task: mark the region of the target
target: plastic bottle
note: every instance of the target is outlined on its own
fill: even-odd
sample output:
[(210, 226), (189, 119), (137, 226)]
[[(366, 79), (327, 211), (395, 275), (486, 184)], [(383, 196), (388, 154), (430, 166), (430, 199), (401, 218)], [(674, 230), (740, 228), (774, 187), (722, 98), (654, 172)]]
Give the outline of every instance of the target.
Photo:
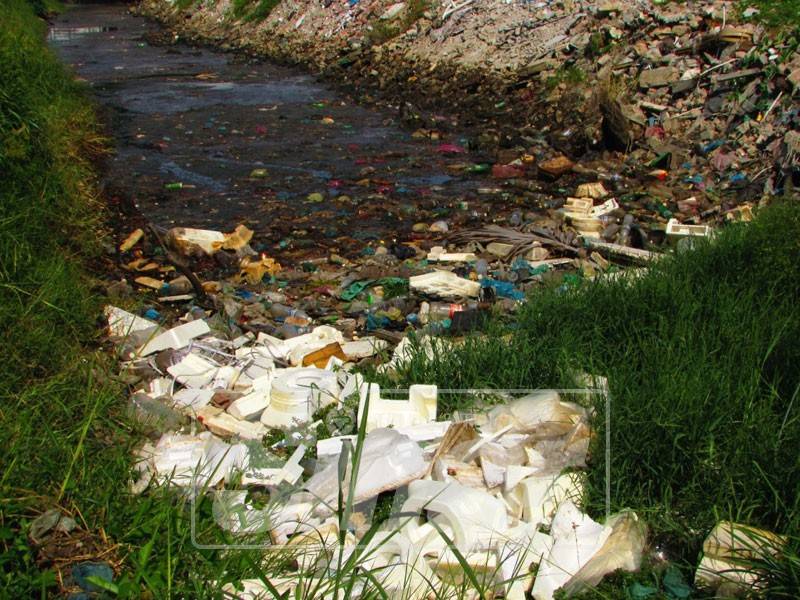
[(623, 219), (622, 228), (620, 236), (620, 244), (626, 246), (630, 245), (631, 235), (631, 230), (634, 220), (633, 215), (629, 214), (626, 214)]
[(478, 259), (475, 264), (475, 270), (479, 277), (482, 278), (488, 276), (489, 266), (486, 260), (482, 259)]
[(277, 303), (273, 303), (270, 307), (270, 312), (274, 318), (280, 319), (293, 318), (300, 320), (304, 319), (310, 322), (310, 318), (305, 311), (295, 309), (285, 305)]
[(428, 319), (429, 322), (436, 322), (443, 321), (447, 319), (452, 319), (454, 313), (465, 310), (465, 306), (461, 304), (454, 304), (439, 302), (433, 302), (429, 304)]

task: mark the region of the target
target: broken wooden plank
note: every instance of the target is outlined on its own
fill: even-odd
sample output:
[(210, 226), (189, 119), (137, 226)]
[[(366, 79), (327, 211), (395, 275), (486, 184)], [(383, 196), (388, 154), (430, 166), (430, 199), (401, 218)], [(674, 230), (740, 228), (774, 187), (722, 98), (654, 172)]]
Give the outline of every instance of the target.
[(597, 251), (603, 254), (625, 259), (641, 264), (646, 264), (661, 257), (663, 255), (654, 252), (602, 241), (591, 237), (583, 237), (583, 242), (586, 247)]

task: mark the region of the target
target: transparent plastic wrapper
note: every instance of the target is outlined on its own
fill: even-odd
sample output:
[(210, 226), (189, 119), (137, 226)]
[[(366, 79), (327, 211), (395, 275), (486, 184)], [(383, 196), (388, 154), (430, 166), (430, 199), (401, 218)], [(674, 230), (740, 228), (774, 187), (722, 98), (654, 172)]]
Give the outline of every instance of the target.
[(510, 426), (509, 431), (521, 433), (535, 433), (540, 436), (557, 436), (567, 434), (578, 421), (586, 421), (588, 416), (585, 408), (573, 403), (561, 401), (558, 392), (548, 390), (534, 393), (515, 400), (508, 404), (495, 407), (489, 414), (489, 426), (491, 430), (498, 431)]
[(601, 525), (579, 511), (571, 501), (562, 503), (552, 522), (551, 531), (554, 541), (551, 551), (542, 561), (533, 586), (532, 595), (535, 600), (551, 600), (555, 592), (563, 586), (588, 563), (591, 559), (604, 545), (612, 533), (612, 528)]
[(588, 587), (596, 586), (604, 576), (618, 570), (630, 572), (638, 571), (641, 565), (647, 534), (646, 526), (633, 511), (624, 511), (609, 517), (604, 525), (612, 529), (611, 534), (599, 550), (569, 581), (564, 588), (568, 595), (576, 594)]

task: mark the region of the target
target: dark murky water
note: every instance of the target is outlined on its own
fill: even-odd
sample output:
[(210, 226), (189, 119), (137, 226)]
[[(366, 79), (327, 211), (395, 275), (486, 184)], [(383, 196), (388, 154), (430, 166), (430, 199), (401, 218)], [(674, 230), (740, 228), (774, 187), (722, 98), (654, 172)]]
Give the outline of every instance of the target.
[[(300, 71), (183, 44), (151, 45), (159, 26), (128, 14), (125, 5), (78, 5), (56, 19), (49, 38), (56, 51), (90, 85), (107, 118), (117, 151), (105, 176), (110, 190), (133, 199), (145, 217), (163, 226), (181, 225), (230, 230), (241, 221), (257, 231), (267, 250), (284, 253), (313, 250), (355, 253), (370, 239), (409, 239), (413, 223), (446, 218), (451, 224), (478, 223), (502, 201), (501, 197), (477, 193), (478, 188), (487, 186), (486, 180), (463, 174), (463, 165), (478, 160), (465, 154), (447, 154), (441, 143), (460, 145), (459, 138), (440, 140), (418, 139), (397, 123), (397, 115), (386, 110), (362, 106)], [(311, 193), (322, 193), (322, 202), (307, 199)], [(183, 189), (166, 189), (169, 183), (183, 183)], [(250, 177), (255, 169), (267, 170), (258, 177)]]

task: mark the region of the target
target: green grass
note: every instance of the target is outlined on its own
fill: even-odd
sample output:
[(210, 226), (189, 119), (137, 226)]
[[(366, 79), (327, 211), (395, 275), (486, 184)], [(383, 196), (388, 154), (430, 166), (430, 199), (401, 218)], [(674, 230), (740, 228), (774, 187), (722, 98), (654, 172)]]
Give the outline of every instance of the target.
[[(103, 364), (87, 348), (95, 335), (99, 301), (85, 270), (86, 261), (99, 252), (97, 229), (101, 213), (93, 195), (93, 175), (89, 162), (101, 154), (104, 145), (85, 95), (44, 46), (45, 25), (32, 11), (53, 8), (50, 4), (31, 5), (19, 0), (0, 1), (3, 23), (0, 33), (0, 191), (0, 344), (3, 349), (0, 365), (0, 473), (0, 587), (11, 596), (23, 597), (52, 584), (52, 574), (40, 574), (32, 567), (33, 553), (25, 540), (24, 525), (34, 512), (58, 503), (70, 509), (79, 509), (91, 527), (104, 515), (113, 487), (123, 471), (118, 469), (125, 446), (117, 444), (108, 422), (112, 415), (111, 405), (118, 402), (118, 391), (101, 382)], [(96, 458), (101, 455), (109, 459), (101, 464)]]
[(371, 21), (371, 29), (368, 33), (367, 37), (370, 44), (375, 45), (380, 45), (392, 39), (409, 30), (424, 14), (430, 7), (430, 0), (410, 0), (406, 5), (405, 9), (399, 17), (389, 21), (376, 18)]
[(758, 9), (759, 13), (755, 18), (773, 29), (796, 29), (800, 28), (800, 0), (753, 0), (739, 2), (739, 10), (742, 12), (750, 7)]
[(267, 18), (273, 9), (279, 4), (280, 0), (233, 0), (231, 7), (231, 13), (235, 19), (240, 19), (246, 22), (260, 22)]
[(570, 86), (576, 86), (586, 81), (587, 77), (586, 73), (579, 67), (575, 65), (562, 67), (552, 76), (547, 79), (545, 83), (546, 87), (549, 91), (552, 91), (562, 83), (566, 83)]
[[(418, 357), (400, 373), (400, 385), (425, 382), (453, 388), (523, 387), (570, 387), (578, 370), (609, 377), (612, 402), (612, 499), (614, 508), (632, 507), (645, 516), (656, 539), (674, 560), (694, 565), (703, 538), (719, 518), (731, 518), (796, 536), (800, 533), (800, 462), (796, 450), (800, 441), (800, 308), (796, 301), (800, 288), (800, 206), (793, 200), (763, 210), (757, 222), (727, 227), (714, 242), (656, 264), (645, 277), (633, 282), (586, 282), (576, 288), (551, 288), (534, 295), (522, 310), (509, 340), (501, 342), (502, 328), (428, 360)], [(602, 508), (603, 460), (593, 460), (594, 511)], [(445, 412), (459, 407), (444, 400)]]

